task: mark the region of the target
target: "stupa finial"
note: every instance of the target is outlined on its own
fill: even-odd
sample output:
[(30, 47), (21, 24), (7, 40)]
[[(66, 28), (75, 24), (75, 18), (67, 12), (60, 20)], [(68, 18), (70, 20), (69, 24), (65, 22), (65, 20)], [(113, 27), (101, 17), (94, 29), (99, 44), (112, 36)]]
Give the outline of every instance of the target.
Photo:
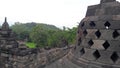
[(7, 17), (5, 17), (5, 22), (7, 22)]
[(7, 17), (5, 17), (5, 20), (2, 26), (2, 30), (8, 30), (9, 28), (9, 24), (7, 22)]

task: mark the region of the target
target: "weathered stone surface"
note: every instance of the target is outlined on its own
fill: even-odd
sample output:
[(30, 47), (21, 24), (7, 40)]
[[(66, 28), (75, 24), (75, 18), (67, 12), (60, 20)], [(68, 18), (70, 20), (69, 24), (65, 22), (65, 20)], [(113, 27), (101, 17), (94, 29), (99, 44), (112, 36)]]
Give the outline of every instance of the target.
[(93, 46), (91, 46), (92, 49), (103, 50), (105, 50), (103, 46), (103, 43), (106, 41), (102, 40), (93, 40), (94, 43)]
[(58, 60), (53, 63), (52, 63), (49, 65), (44, 68), (83, 68), (78, 66), (80, 65), (77, 65), (68, 60), (66, 56)]
[[(120, 3), (115, 0), (101, 0), (100, 4), (91, 6), (89, 6), (87, 11), (86, 16), (81, 22), (79, 25), (78, 30), (79, 28), (78, 35), (78, 43), (80, 38), (81, 40), (81, 44), (76, 46), (76, 48), (72, 51), (73, 53), (72, 58), (68, 59), (70, 60), (74, 63), (78, 65), (80, 64), (80, 67), (87, 68), (120, 68), (120, 51), (120, 26), (120, 11)], [(79, 54), (80, 56), (76, 55)], [(82, 36), (79, 36), (80, 35)]]
[(67, 48), (57, 48), (50, 50), (41, 53), (39, 50), (39, 48), (36, 48), (32, 49), (28, 48), (24, 45), (19, 45), (16, 41), (14, 34), (10, 28), (9, 27), (8, 22), (7, 24), (7, 20), (5, 17), (5, 22), (3, 24), (1, 29), (0, 30), (0, 68), (43, 68), (48, 65), (56, 61), (64, 56), (68, 53), (69, 49)]

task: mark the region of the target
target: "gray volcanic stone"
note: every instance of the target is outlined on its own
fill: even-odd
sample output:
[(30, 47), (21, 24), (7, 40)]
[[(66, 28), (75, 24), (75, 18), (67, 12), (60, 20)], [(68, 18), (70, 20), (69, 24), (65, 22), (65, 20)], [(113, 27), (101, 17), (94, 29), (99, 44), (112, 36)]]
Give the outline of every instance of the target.
[[(81, 22), (79, 25), (78, 30), (78, 35), (77, 33), (78, 39), (77, 37), (77, 42), (79, 45), (76, 45), (76, 47), (72, 52), (72, 58), (69, 58), (69, 60), (77, 65), (81, 65), (79, 66), (85, 68), (120, 68), (120, 26), (120, 15), (120, 3), (115, 0), (101, 0), (99, 5), (88, 6), (88, 10), (87, 11), (86, 16)], [(79, 54), (80, 56), (77, 55)], [(80, 44), (78, 43), (80, 42)], [(87, 64), (87, 67), (86, 66)]]

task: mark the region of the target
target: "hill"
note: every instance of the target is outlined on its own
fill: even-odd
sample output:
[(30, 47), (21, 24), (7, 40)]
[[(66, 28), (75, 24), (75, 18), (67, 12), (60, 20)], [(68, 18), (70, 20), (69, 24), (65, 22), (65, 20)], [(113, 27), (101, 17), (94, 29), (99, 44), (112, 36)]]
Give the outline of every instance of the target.
[(15, 24), (11, 26), (11, 29), (16, 33), (17, 37), (18, 40), (22, 40), (29, 39), (30, 31), (31, 33), (32, 29), (39, 25), (40, 26), (44, 29), (51, 30), (60, 30), (60, 29), (53, 25), (46, 24), (33, 22), (25, 23), (16, 22)]

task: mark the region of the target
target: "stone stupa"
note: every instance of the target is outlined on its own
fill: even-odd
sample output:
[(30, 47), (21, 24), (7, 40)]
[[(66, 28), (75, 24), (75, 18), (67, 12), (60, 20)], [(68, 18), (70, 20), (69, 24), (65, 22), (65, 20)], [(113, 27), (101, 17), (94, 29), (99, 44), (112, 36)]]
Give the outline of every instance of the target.
[(72, 52), (73, 56), (69, 58), (72, 62), (78, 65), (83, 68), (120, 68), (120, 3), (115, 0), (101, 0), (100, 3), (101, 4), (90, 6), (89, 6), (87, 10), (86, 17), (80, 22), (77, 33), (77, 45)]
[(15, 36), (14, 32), (9, 28), (9, 24), (7, 22), (7, 18), (6, 17), (4, 23), (3, 23), (1, 28), (0, 31), (0, 48), (5, 50), (14, 49), (12, 48), (17, 48), (18, 46), (18, 44), (16, 40), (14, 39), (16, 39)]

